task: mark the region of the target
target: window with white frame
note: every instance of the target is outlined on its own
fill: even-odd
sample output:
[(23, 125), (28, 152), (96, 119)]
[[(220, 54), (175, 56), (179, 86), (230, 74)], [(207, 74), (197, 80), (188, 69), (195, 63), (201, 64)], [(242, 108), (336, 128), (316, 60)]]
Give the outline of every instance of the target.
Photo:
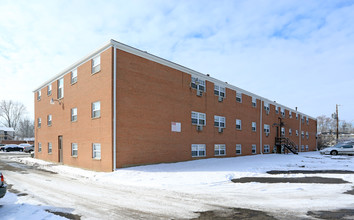
[(100, 116), (100, 101), (99, 101), (92, 103), (92, 118), (99, 118)]
[(101, 144), (99, 143), (93, 143), (92, 146), (92, 153), (94, 154), (92, 154), (94, 159), (101, 159)]
[(257, 105), (257, 99), (253, 97), (252, 98), (252, 107), (256, 107)]
[(58, 87), (58, 91), (57, 98), (60, 99), (64, 97), (64, 79), (62, 78), (58, 80), (57, 83)]
[(48, 142), (48, 154), (51, 154), (52, 152), (52, 143)]
[(304, 145), (301, 145), (301, 151), (304, 151)]
[(256, 154), (257, 150), (255, 149), (257, 149), (256, 144), (252, 144), (252, 154)]
[(37, 93), (37, 100), (40, 101), (41, 99), (41, 91), (40, 89)]
[(292, 130), (293, 129), (289, 128), (289, 133), (290, 137), (292, 134)]
[(96, 73), (100, 71), (100, 56), (97, 56), (93, 58), (92, 61), (92, 74)]
[(38, 118), (37, 121), (37, 125), (39, 129), (41, 126), (41, 118)]
[(49, 84), (47, 87), (47, 94), (49, 97), (52, 93), (52, 84)]
[(38, 146), (38, 152), (41, 152), (42, 150), (41, 143), (39, 141)]
[(202, 80), (195, 77), (191, 77), (191, 87), (198, 90), (203, 91), (205, 91), (205, 80)]
[(301, 131), (301, 137), (304, 138), (304, 131)]
[(306, 138), (309, 139), (309, 134), (310, 133), (306, 132)]
[(242, 148), (241, 144), (236, 144), (236, 154), (238, 155), (242, 154)]
[(271, 133), (270, 132), (270, 125), (264, 124), (264, 132), (267, 134)]
[(221, 97), (225, 97), (225, 88), (217, 85), (214, 85), (214, 94)]
[(264, 145), (263, 152), (266, 153), (270, 153), (270, 145)]
[(214, 155), (217, 156), (221, 156), (226, 155), (226, 149), (225, 144), (215, 144), (214, 147)]
[(285, 136), (285, 128), (283, 126), (281, 129), (281, 135), (284, 136)]
[(256, 122), (252, 122), (252, 131), (254, 131), (255, 133), (256, 129)]
[(265, 102), (264, 103), (264, 111), (265, 109), (268, 113), (270, 110), (270, 104)]
[(289, 109), (289, 118), (292, 118), (292, 113)]
[(305, 147), (306, 151), (309, 151), (309, 148), (307, 144)]
[(206, 124), (206, 115), (205, 113), (201, 113), (192, 111), (191, 116), (193, 126), (194, 125), (200, 125), (205, 126)]
[(279, 107), (277, 106), (275, 106), (275, 111), (277, 115), (279, 112)]
[(283, 108), (281, 108), (281, 114), (284, 118), (285, 116), (285, 109)]
[(48, 115), (47, 118), (47, 125), (50, 126), (52, 125), (52, 115)]
[(296, 119), (298, 119), (298, 113), (296, 113)]
[(242, 128), (241, 122), (242, 123), (240, 119), (236, 119), (236, 128), (237, 130), (241, 130)]
[(238, 92), (236, 92), (236, 101), (240, 103), (242, 103), (242, 93)]
[(202, 157), (206, 156), (206, 149), (205, 144), (192, 144), (191, 149), (192, 157)]
[(216, 127), (225, 128), (225, 117), (220, 116), (216, 116), (215, 114), (214, 119), (214, 126)]
[(309, 119), (310, 118), (306, 117), (306, 123), (309, 124)]
[(77, 108), (72, 108), (71, 111), (71, 121), (73, 122), (77, 121)]
[(300, 135), (299, 134), (297, 129), (296, 132), (296, 136)]
[(73, 157), (77, 157), (78, 155), (78, 144), (76, 143), (72, 143), (71, 146), (71, 156)]
[(301, 122), (304, 123), (304, 116), (302, 114), (301, 118)]
[(72, 70), (71, 75), (71, 84), (73, 84), (77, 82), (77, 69), (73, 69), (75, 70)]

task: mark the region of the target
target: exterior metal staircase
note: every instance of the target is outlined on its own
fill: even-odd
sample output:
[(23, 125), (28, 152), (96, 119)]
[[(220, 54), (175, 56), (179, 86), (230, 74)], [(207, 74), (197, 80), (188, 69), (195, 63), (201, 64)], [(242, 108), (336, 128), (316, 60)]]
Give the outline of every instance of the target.
[(277, 137), (276, 136), (275, 141), (276, 146), (284, 147), (284, 149), (287, 149), (291, 152), (295, 154), (298, 154), (298, 148), (294, 142), (292, 142), (289, 138), (285, 137)]

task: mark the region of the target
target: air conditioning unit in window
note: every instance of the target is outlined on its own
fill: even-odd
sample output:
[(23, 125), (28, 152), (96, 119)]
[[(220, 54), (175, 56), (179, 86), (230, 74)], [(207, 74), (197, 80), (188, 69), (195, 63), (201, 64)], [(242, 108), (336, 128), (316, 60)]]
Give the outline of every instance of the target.
[(267, 138), (269, 135), (269, 133), (267, 132), (265, 134)]
[(221, 96), (219, 96), (218, 99), (219, 102), (222, 102), (224, 98)]
[(203, 126), (201, 125), (197, 125), (196, 129), (198, 130), (196, 131), (202, 131), (203, 130)]
[(224, 128), (219, 127), (218, 130), (219, 133), (222, 133), (224, 129)]
[(269, 115), (269, 110), (266, 110), (266, 114)]
[(203, 91), (201, 90), (197, 90), (197, 96), (201, 97), (203, 95)]

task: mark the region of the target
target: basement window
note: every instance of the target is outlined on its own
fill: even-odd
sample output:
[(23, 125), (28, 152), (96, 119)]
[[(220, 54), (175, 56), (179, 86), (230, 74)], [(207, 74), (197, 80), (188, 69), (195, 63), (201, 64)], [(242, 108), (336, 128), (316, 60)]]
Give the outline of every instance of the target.
[(92, 59), (92, 74), (94, 74), (100, 71), (101, 70), (100, 67), (100, 55), (95, 57)]
[(226, 149), (225, 144), (215, 144), (214, 147), (214, 155), (217, 156), (222, 156), (226, 155)]
[(192, 144), (191, 149), (192, 157), (205, 157), (206, 155), (206, 149), (205, 144)]
[(198, 125), (205, 126), (206, 124), (206, 114), (192, 111), (191, 116), (193, 126), (194, 125)]

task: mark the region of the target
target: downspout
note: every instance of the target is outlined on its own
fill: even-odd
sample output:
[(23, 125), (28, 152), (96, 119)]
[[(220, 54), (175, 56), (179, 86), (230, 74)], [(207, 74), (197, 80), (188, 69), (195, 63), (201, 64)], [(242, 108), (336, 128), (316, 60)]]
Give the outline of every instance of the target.
[(116, 94), (116, 47), (114, 44), (113, 49), (114, 49), (113, 62), (113, 171), (115, 171), (116, 167), (116, 97), (117, 99)]
[(299, 121), (299, 142), (298, 151), (301, 152), (301, 144), (302, 134), (301, 131), (302, 133), (301, 129), (302, 119), (302, 114)]
[(260, 124), (259, 122), (260, 126), (260, 130), (259, 128), (260, 132), (260, 153), (263, 154), (262, 147), (262, 136), (263, 132), (262, 125), (262, 111), (264, 107), (264, 104), (262, 104), (262, 100), (260, 100), (261, 105), (260, 106)]

